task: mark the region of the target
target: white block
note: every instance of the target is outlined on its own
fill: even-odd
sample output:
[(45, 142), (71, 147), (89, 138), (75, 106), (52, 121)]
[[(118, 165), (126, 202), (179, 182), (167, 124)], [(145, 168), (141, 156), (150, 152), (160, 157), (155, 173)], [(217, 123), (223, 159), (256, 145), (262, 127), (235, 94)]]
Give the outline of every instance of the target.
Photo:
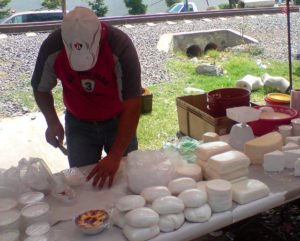
[(236, 182), (232, 184), (232, 195), (233, 201), (234, 201), (240, 204), (244, 204), (264, 197), (268, 195), (270, 191), (267, 185), (260, 181), (255, 179), (247, 179), (249, 180), (245, 180), (238, 182)]
[(294, 172), (294, 176), (300, 176), (300, 158), (299, 158), (295, 161)]
[(248, 167), (250, 163), (250, 159), (243, 153), (239, 151), (235, 150), (230, 150), (232, 151), (223, 152), (223, 153), (211, 156), (208, 160), (208, 165), (219, 173), (222, 174), (232, 172), (241, 168)]
[(288, 151), (284, 151), (283, 154), (284, 152), (285, 164), (285, 168), (288, 168), (293, 169), (295, 165), (296, 160), (299, 158), (300, 158), (300, 150), (290, 150)]
[(227, 151), (232, 150), (232, 149), (229, 144), (223, 141), (212, 141), (214, 142), (210, 142), (202, 144), (197, 147), (196, 146), (195, 152), (194, 150), (196, 156), (200, 159), (204, 161), (207, 161), (211, 156)]
[(300, 149), (300, 146), (295, 143), (291, 142), (288, 142), (287, 144), (282, 147), (282, 151), (286, 151), (291, 150)]
[(285, 139), (286, 143), (287, 143), (291, 142), (296, 144), (299, 145), (300, 145), (300, 136), (290, 136), (286, 137), (286, 141)]
[(204, 143), (215, 141), (218, 141), (219, 139), (219, 135), (217, 133), (211, 132), (205, 132), (202, 137)]
[(272, 152), (264, 154), (263, 166), (265, 171), (270, 172), (282, 172), (285, 167), (285, 162), (284, 155), (282, 151), (277, 150)]

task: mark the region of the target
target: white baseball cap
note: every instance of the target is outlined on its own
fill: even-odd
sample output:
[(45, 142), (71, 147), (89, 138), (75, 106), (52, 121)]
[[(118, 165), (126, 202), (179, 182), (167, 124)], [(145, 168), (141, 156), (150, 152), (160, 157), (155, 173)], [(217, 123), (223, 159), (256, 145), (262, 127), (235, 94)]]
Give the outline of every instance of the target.
[(85, 71), (90, 69), (94, 67), (97, 61), (99, 50), (100, 43), (101, 33), (102, 28), (99, 20), (95, 13), (90, 9), (83, 7), (77, 7), (64, 16), (62, 23), (61, 29), (62, 37), (71, 68), (76, 71)]

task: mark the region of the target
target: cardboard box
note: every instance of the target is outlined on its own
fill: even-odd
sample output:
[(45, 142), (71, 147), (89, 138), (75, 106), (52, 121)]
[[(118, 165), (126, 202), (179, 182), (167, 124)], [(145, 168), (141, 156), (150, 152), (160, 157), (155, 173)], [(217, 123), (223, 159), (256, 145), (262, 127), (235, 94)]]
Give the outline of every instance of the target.
[(176, 99), (178, 118), (179, 128), (182, 133), (191, 137), (198, 140), (202, 140), (202, 135), (206, 132), (214, 132), (220, 135), (226, 134), (230, 132), (232, 125), (237, 123), (230, 119), (225, 116), (213, 116), (207, 108), (207, 97), (205, 93), (200, 95), (193, 95), (178, 97)]

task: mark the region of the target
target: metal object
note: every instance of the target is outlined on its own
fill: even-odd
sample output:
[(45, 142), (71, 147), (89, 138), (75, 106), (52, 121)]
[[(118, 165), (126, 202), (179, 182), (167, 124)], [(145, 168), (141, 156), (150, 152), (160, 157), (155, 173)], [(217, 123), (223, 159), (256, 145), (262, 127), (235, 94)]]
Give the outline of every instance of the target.
[(60, 145), (58, 139), (56, 139), (56, 142), (57, 146), (61, 151), (64, 155), (68, 156), (68, 151), (64, 146)]
[[(138, 15), (134, 15), (118, 17), (101, 17), (101, 21), (108, 23), (112, 25), (129, 24), (151, 22), (158, 22), (189, 19), (213, 18), (220, 17), (243, 16), (249, 15), (272, 14), (277, 14), (282, 12), (281, 8), (277, 7), (270, 7), (268, 8), (260, 8), (238, 9), (217, 10), (213, 11), (186, 12), (182, 13), (154, 14)], [(60, 27), (62, 21), (52, 21), (50, 22), (36, 22), (13, 24), (0, 24), (0, 33), (16, 33), (32, 31), (51, 31), (55, 29)], [(299, 12), (299, 7), (294, 6), (290, 6), (289, 11), (292, 12)]]

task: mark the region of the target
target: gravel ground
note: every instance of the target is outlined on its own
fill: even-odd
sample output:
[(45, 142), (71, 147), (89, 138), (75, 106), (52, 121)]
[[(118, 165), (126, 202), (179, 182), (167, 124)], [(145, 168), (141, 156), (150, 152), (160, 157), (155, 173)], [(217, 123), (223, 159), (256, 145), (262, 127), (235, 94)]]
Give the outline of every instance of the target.
[[(216, 29), (230, 29), (235, 30), (258, 40), (258, 45), (264, 49), (263, 58), (273, 58), (279, 60), (288, 60), (287, 33), (287, 19), (285, 14), (277, 14), (273, 15), (247, 16), (240, 18), (234, 17), (210, 19), (210, 21), (200, 20), (193, 20), (190, 24), (183, 21), (176, 21), (175, 24), (168, 24), (164, 22), (158, 23), (154, 26), (149, 26), (145, 24), (136, 24), (131, 28), (123, 26), (117, 26), (129, 35), (132, 39), (137, 49), (142, 68), (142, 79), (145, 86), (152, 85), (172, 80), (172, 76), (169, 75), (164, 67), (167, 59), (174, 57), (174, 55), (157, 51), (156, 46), (162, 34)], [(27, 36), (24, 34), (16, 34), (10, 35), (6, 38), (0, 38), (0, 89), (1, 93), (0, 98), (0, 118), (22, 115), (30, 111), (19, 104), (13, 97), (13, 92), (17, 90), (26, 90), (31, 91), (30, 82), (30, 78), (34, 68), (35, 62), (39, 48), (42, 42), (50, 33), (37, 33), (37, 36)], [(300, 25), (300, 13), (291, 13), (291, 31), (292, 53), (293, 55), (297, 53), (298, 30)]]

